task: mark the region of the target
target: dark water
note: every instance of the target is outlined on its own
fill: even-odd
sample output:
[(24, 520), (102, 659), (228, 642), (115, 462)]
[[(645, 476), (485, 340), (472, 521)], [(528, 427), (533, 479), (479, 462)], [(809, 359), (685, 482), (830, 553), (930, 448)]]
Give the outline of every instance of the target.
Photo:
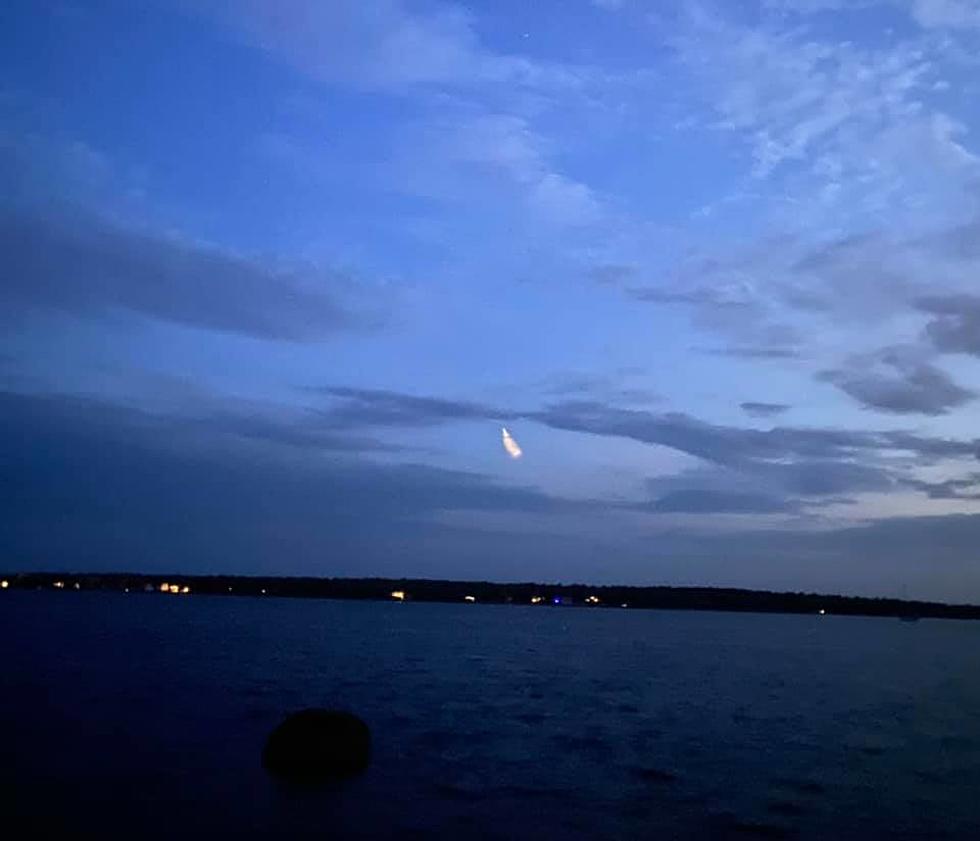
[[(864, 838), (977, 837), (980, 830), (980, 623), (813, 617), (95, 594), (0, 593), (2, 644), (2, 804), (4, 820), (28, 819), (37, 831), (120, 833), (135, 837), (201, 834), (392, 838)], [(357, 780), (318, 790), (288, 788), (267, 778), (258, 763), (264, 737), (286, 711), (312, 705), (345, 706), (368, 720), (374, 735), (373, 767)]]

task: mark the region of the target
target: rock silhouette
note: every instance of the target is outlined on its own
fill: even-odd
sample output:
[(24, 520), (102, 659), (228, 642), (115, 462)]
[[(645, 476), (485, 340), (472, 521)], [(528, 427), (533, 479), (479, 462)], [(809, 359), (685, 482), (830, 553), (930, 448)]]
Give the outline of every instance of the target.
[(370, 760), (370, 730), (362, 720), (348, 712), (323, 709), (307, 709), (288, 716), (270, 735), (263, 750), (262, 763), (269, 772), (279, 777), (301, 780), (340, 778), (354, 775), (366, 770)]

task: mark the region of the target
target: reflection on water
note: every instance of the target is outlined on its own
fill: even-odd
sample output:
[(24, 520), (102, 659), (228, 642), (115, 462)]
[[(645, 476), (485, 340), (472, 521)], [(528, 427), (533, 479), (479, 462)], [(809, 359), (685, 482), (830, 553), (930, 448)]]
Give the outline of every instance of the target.
[[(2, 787), (7, 815), (30, 815), (38, 830), (123, 830), (140, 836), (211, 830), (247, 835), (317, 831), (340, 837), (714, 837), (861, 838), (968, 837), (980, 821), (980, 623), (925, 620), (912, 626), (887, 619), (598, 610), (548, 611), (514, 607), (200, 598), (188, 600), (84, 592), (68, 601), (43, 593), (5, 593), (0, 625), (8, 649), (0, 707), (7, 727)], [(258, 761), (264, 738), (285, 712), (309, 705), (347, 706), (372, 725), (374, 764), (361, 778), (321, 789), (293, 789), (266, 778)]]

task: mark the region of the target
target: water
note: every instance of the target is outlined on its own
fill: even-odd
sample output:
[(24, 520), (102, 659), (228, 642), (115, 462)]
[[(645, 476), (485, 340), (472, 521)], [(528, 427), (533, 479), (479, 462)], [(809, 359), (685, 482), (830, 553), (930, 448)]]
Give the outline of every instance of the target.
[[(6, 592), (0, 595), (0, 629), (4, 646), (0, 719), (3, 723), (0, 795), (5, 820), (28, 820), (38, 834), (91, 832), (164, 837), (202, 833), (350, 838), (866, 838), (977, 837), (980, 803), (980, 623), (825, 617), (343, 602), (149, 595)], [(349, 708), (370, 723), (374, 738), (373, 766), (360, 778), (321, 789), (299, 789), (270, 781), (259, 764), (263, 739), (287, 711), (315, 705)]]

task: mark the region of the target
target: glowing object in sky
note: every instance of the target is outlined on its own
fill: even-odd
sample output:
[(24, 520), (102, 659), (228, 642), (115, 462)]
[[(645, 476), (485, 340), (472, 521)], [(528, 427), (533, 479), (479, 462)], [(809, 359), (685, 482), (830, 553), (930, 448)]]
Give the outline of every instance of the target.
[(522, 457), (522, 450), (516, 441), (511, 435), (507, 429), (502, 427), (502, 439), (503, 447), (511, 458), (518, 459)]

